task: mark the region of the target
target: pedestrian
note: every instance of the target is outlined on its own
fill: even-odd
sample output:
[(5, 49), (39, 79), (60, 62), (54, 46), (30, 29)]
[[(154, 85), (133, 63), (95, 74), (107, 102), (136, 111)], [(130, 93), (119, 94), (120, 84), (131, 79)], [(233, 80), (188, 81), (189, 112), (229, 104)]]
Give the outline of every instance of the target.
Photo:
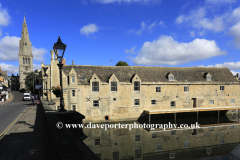
[(34, 96), (32, 96), (32, 103), (34, 107)]
[(37, 104), (38, 104), (38, 96), (36, 95), (35, 99)]

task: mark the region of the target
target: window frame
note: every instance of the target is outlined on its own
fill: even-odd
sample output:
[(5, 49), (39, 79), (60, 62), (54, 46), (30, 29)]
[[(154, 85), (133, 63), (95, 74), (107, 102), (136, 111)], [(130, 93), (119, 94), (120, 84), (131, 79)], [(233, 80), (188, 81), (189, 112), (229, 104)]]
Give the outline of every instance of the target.
[[(140, 81), (134, 81), (134, 90), (135, 92), (139, 92), (140, 90)], [(137, 84), (139, 85), (136, 85)]]
[[(170, 107), (172, 108), (176, 108), (176, 101), (170, 101)], [(174, 106), (171, 104), (174, 103)]]
[(184, 148), (189, 148), (189, 141), (185, 141), (184, 144)]
[[(100, 139), (101, 138), (94, 138), (94, 146), (96, 146), (100, 145)], [(97, 141), (98, 139), (99, 141)], [(97, 142), (97, 145), (96, 143)], [(99, 143), (99, 144), (98, 145), (98, 143)]]
[(235, 99), (231, 99), (230, 102), (231, 103), (235, 103)]
[[(117, 82), (116, 81), (112, 81), (111, 84), (111, 92), (117, 92)], [(116, 86), (113, 85), (114, 83), (115, 85)]]
[[(209, 100), (209, 104), (213, 104), (214, 104), (214, 100)], [(211, 102), (212, 102), (213, 103), (211, 103)]]
[[(156, 86), (156, 92), (159, 93), (161, 92), (161, 86)], [(159, 89), (159, 90), (158, 91), (158, 89)]]
[(220, 91), (224, 91), (225, 87), (224, 86), (220, 86)]
[[(99, 92), (99, 82), (92, 82), (92, 92)], [(96, 86), (93, 84), (98, 84)], [(94, 90), (95, 88), (96, 90), (97, 91)]]
[(168, 75), (169, 81), (174, 81), (174, 75)]
[[(162, 151), (162, 144), (157, 144), (157, 151)], [(159, 150), (159, 148), (160, 148), (160, 149)]]
[(75, 76), (71, 76), (71, 83), (75, 83)]
[[(134, 106), (140, 106), (140, 99), (134, 99)], [(137, 100), (138, 102), (139, 103), (136, 102)]]
[(211, 81), (211, 75), (206, 75), (206, 79), (207, 81)]
[(135, 148), (135, 159), (140, 158), (141, 158), (141, 148)]
[(76, 95), (76, 90), (74, 90), (76, 89), (72, 90), (72, 97), (75, 97)]
[(140, 134), (136, 134), (135, 137), (135, 142), (139, 142), (140, 140)]
[[(72, 105), (72, 110), (76, 111), (76, 105)], [(75, 108), (75, 109), (74, 110), (74, 108)]]
[[(93, 107), (95, 108), (99, 108), (99, 100), (93, 100)], [(97, 105), (97, 106), (94, 105), (98, 104)]]
[[(151, 99), (151, 105), (156, 105), (156, 100), (157, 99), (153, 99), (152, 101)], [(154, 102), (155, 100), (155, 103), (152, 102)]]
[(184, 86), (184, 92), (189, 92), (189, 86)]

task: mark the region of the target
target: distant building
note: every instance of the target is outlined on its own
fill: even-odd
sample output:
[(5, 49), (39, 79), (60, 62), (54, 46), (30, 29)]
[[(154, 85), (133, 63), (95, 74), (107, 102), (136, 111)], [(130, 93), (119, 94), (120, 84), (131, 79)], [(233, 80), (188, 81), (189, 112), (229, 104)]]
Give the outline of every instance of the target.
[(0, 66), (0, 81), (2, 84), (3, 85), (7, 88), (8, 88), (8, 80), (7, 71), (2, 71), (2, 70)]
[(20, 87), (19, 82), (19, 77), (18, 73), (17, 76), (16, 76), (12, 74), (12, 76), (8, 76), (9, 82), (9, 88), (12, 90), (19, 90)]
[(21, 39), (19, 42), (19, 56), (18, 54), (19, 60), (19, 77), (20, 89), (25, 88), (25, 79), (27, 74), (31, 72), (33, 72), (33, 60), (32, 49), (32, 45), (29, 39), (29, 35), (25, 18), (24, 16), (24, 21), (22, 27), (23, 25)]
[[(187, 110), (194, 112), (200, 111), (227, 110), (235, 109), (240, 106), (240, 90), (239, 81), (232, 74), (228, 68), (191, 67), (155, 67), (133, 66), (99, 66), (65, 65), (64, 59), (63, 74), (62, 80), (63, 82), (63, 92), (65, 107), (66, 110), (75, 110), (86, 116), (85, 121), (100, 121), (111, 120), (116, 121), (137, 119), (147, 117), (151, 114), (158, 114), (182, 112), (189, 112)], [(46, 72), (49, 76), (47, 89), (52, 88), (52, 86), (60, 85), (59, 78), (58, 60), (54, 56), (54, 52), (51, 50), (51, 65), (41, 65), (48, 68)], [(52, 92), (48, 92), (48, 98), (56, 102), (56, 105), (59, 106), (59, 100)]]

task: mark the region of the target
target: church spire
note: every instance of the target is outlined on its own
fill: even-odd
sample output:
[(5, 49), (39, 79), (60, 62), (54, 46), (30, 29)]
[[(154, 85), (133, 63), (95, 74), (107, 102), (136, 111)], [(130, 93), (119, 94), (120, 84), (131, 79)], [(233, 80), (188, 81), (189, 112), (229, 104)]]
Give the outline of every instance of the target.
[(18, 54), (32, 56), (31, 45), (31, 43), (29, 39), (29, 35), (27, 26), (25, 17), (24, 15), (24, 20), (22, 26), (22, 33), (20, 42), (19, 42), (21, 53)]

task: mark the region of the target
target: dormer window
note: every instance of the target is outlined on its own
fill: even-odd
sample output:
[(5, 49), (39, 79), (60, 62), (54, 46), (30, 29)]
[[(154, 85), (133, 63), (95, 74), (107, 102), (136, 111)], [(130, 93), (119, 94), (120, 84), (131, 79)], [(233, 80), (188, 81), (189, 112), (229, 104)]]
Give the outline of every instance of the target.
[(83, 76), (81, 76), (81, 81), (85, 81), (85, 77)]
[(171, 72), (168, 76), (169, 81), (174, 81), (174, 76)]
[(211, 75), (208, 73), (206, 76), (206, 80), (209, 81), (211, 81)]
[(76, 82), (75, 81), (75, 76), (72, 76), (72, 83)]

